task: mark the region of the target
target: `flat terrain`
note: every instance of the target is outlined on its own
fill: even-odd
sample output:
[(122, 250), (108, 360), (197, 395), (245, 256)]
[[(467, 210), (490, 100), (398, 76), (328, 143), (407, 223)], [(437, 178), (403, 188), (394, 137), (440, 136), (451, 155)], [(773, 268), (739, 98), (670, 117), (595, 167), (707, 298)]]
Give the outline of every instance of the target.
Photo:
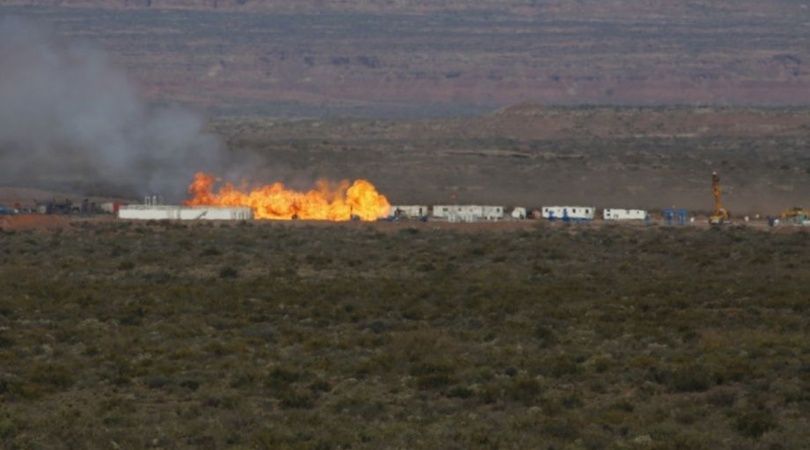
[[(335, 180), (364, 178), (372, 181), (393, 204), (430, 204), (465, 203), (531, 207), (556, 204), (579, 204), (599, 207), (660, 209), (675, 206), (706, 214), (712, 207), (711, 172), (717, 170), (721, 176), (726, 206), (739, 218), (745, 215), (776, 215), (793, 206), (810, 207), (810, 111), (802, 108), (575, 107), (545, 107), (526, 103), (475, 117), (409, 120), (331, 119), (288, 120), (263, 116), (217, 118), (207, 128), (225, 142), (228, 162), (213, 174), (246, 186), (281, 181), (296, 189), (310, 189), (319, 178)], [(121, 196), (139, 200), (144, 192), (120, 192), (114, 186), (103, 189), (93, 177), (71, 172), (43, 173), (4, 173), (0, 182), (10, 186), (44, 187), (73, 194), (72, 198)], [(0, 203), (31, 202), (67, 195), (0, 187)], [(175, 180), (177, 191), (161, 192), (169, 202), (182, 202), (186, 197), (185, 186), (200, 167), (191, 159), (183, 169), (188, 178)]]
[(331, 225), (273, 224), (194, 225), (80, 222), (58, 231), (0, 233), (0, 440), (6, 448), (512, 448), (795, 449), (810, 441), (810, 316), (807, 303), (810, 274), (810, 240), (806, 231), (786, 233), (736, 229), (713, 230), (610, 227), (596, 229), (540, 225), (511, 231), (461, 232), (434, 229), (430, 224)]
[(107, 48), (116, 64), (125, 68), (154, 102), (181, 102), (219, 113), (264, 113), (293, 116), (361, 115), (375, 117), (429, 116), (478, 113), (483, 110), (528, 101), (555, 104), (624, 104), (801, 105), (810, 102), (810, 10), (803, 0), (754, 0), (556, 1), (314, 1), (220, 1), (94, 0), (89, 1), (11, 0), (0, 5), (0, 16), (15, 15), (52, 23), (62, 36), (87, 40)]
[[(393, 204), (489, 204), (535, 208), (553, 204), (658, 210), (676, 205), (704, 215), (712, 208), (711, 171), (720, 172), (726, 206), (738, 219), (745, 215), (776, 215), (793, 206), (810, 207), (810, 110), (802, 108), (554, 107), (522, 104), (474, 117), (410, 120), (330, 119), (289, 120), (264, 116), (221, 117), (211, 121), (207, 129), (225, 141), (226, 163), (213, 174), (246, 186), (282, 181), (294, 189), (310, 189), (318, 178), (335, 180), (363, 178), (372, 181)], [(100, 200), (115, 195), (139, 201), (146, 192), (123, 191), (116, 186), (100, 187), (95, 177), (67, 171), (35, 173), (24, 171), (0, 175), (0, 185), (39, 187), (70, 193), (79, 201), (87, 195)], [(0, 203), (11, 205), (67, 196), (37, 190), (0, 187)], [(160, 193), (170, 202), (182, 202), (186, 197), (185, 187), (200, 166), (191, 158), (178, 171), (188, 174), (172, 180), (178, 189)]]
[(237, 165), (218, 174), (233, 180), (257, 183), (280, 180), (302, 189), (318, 178), (342, 179), (368, 178), (395, 204), (437, 204), (470, 203), (536, 207), (555, 204), (583, 204), (603, 207), (659, 209), (675, 206), (701, 211), (712, 209), (711, 171), (720, 171), (727, 207), (735, 214), (778, 214), (786, 208), (810, 202), (810, 114), (807, 109), (547, 107), (525, 104), (470, 118), (384, 121), (380, 120), (312, 120), (290, 121), (267, 118), (223, 118), (212, 122), (210, 129), (225, 139)]

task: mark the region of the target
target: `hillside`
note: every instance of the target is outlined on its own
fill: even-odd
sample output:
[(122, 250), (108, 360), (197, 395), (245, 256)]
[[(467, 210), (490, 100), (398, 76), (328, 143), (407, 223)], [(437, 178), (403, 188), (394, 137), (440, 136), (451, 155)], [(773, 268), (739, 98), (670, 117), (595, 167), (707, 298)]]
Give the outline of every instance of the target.
[(153, 1), (4, 1), (0, 14), (22, 16), (53, 23), (61, 35), (93, 41), (111, 52), (116, 63), (126, 68), (152, 101), (186, 103), (218, 114), (251, 113), (294, 116), (358, 115), (371, 116), (427, 116), (468, 114), (527, 101), (556, 104), (700, 104), (793, 105), (810, 103), (810, 73), (805, 66), (810, 58), (810, 11), (801, 2), (706, 2), (684, 1), (622, 2), (472, 2), (450, 1), (355, 2)]
[(594, 14), (612, 16), (638, 17), (642, 16), (657, 17), (676, 15), (681, 16), (704, 16), (718, 14), (730, 14), (776, 16), (802, 9), (803, 3), (791, 0), (776, 0), (765, 4), (753, 0), (719, 1), (697, 0), (651, 0), (643, 2), (624, 0), (582, 0), (574, 2), (562, 0), (478, 0), (474, 2), (463, 0), (300, 0), (293, 2), (282, 0), (7, 0), (4, 4), (20, 6), (99, 8), (122, 10), (191, 10), (204, 11), (277, 13), (282, 12), (380, 12), (385, 13), (398, 12), (421, 13), (443, 11), (498, 11), (502, 12), (571, 15)]

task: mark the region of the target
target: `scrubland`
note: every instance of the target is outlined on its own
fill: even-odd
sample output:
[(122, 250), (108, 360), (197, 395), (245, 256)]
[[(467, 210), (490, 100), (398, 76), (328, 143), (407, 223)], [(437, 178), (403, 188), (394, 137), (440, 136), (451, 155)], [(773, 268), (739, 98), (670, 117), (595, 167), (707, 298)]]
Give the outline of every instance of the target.
[(535, 226), (513, 231), (438, 230), (429, 224), (357, 224), (331, 225), (254, 223), (201, 225), (82, 222), (61, 231), (0, 233), (0, 440), (5, 448), (328, 448), (795, 449), (810, 443), (810, 313), (810, 240), (806, 231), (785, 232), (727, 229)]

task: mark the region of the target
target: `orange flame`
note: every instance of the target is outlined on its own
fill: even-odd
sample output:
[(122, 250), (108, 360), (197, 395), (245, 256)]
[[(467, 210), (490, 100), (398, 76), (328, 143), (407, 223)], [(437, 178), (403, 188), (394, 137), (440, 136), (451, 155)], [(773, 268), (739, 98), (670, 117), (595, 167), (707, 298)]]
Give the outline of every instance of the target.
[(387, 198), (379, 193), (374, 185), (368, 181), (360, 179), (353, 182), (342, 181), (336, 185), (324, 180), (318, 181), (315, 188), (307, 192), (301, 192), (288, 189), (280, 182), (262, 186), (246, 192), (240, 191), (230, 183), (226, 183), (215, 192), (214, 187), (216, 180), (212, 175), (198, 172), (188, 189), (191, 198), (185, 202), (189, 206), (234, 206), (251, 207), (256, 219), (266, 219), (289, 220), (293, 219), (314, 220), (346, 221), (356, 217), (365, 221), (373, 221), (388, 215), (391, 208)]

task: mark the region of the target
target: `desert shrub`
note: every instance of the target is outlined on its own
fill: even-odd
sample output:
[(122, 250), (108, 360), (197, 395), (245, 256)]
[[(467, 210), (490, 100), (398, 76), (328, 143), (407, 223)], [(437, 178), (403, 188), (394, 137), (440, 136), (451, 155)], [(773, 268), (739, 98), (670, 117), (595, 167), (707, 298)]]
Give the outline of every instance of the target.
[(302, 375), (301, 373), (283, 368), (275, 368), (270, 373), (264, 383), (269, 387), (276, 388), (284, 388), (302, 379)]
[(146, 310), (142, 307), (139, 306), (129, 311), (127, 311), (119, 318), (119, 322), (121, 325), (132, 326), (137, 326), (141, 324), (146, 314)]
[(707, 399), (708, 403), (716, 407), (729, 407), (733, 406), (736, 401), (736, 394), (733, 390), (724, 388), (717, 388), (708, 394)]
[(271, 342), (275, 341), (275, 328), (272, 324), (265, 322), (258, 323), (252, 324), (243, 329), (242, 333), (245, 337), (252, 338), (262, 341)]
[(7, 442), (13, 438), (17, 434), (18, 428), (14, 422), (10, 417), (0, 417), (0, 442)]
[(556, 355), (546, 359), (544, 363), (545, 369), (549, 374), (556, 378), (559, 378), (579, 373), (580, 368), (573, 356), (569, 355)]
[(330, 383), (326, 381), (322, 380), (317, 380), (309, 384), (309, 389), (313, 392), (318, 392), (318, 393), (331, 391), (332, 387)]
[(417, 266), (417, 270), (421, 272), (432, 272), (436, 270), (437, 269), (435, 265), (431, 262), (426, 262), (421, 263)]
[(128, 271), (134, 269), (136, 264), (132, 261), (126, 260), (127, 261), (122, 261), (118, 266), (118, 270), (124, 271)]
[(543, 387), (537, 379), (526, 376), (520, 376), (513, 379), (510, 384), (506, 387), (506, 394), (511, 400), (520, 402), (526, 405), (531, 405), (535, 404), (540, 395), (543, 391)]
[(715, 369), (713, 371), (716, 384), (722, 384), (732, 382), (739, 382), (756, 375), (757, 369), (751, 365), (750, 361), (741, 357), (725, 358), (720, 360), (714, 365)]
[(573, 422), (564, 418), (547, 418), (542, 424), (541, 431), (556, 438), (572, 442), (579, 436), (579, 427)]
[(427, 374), (417, 377), (417, 385), (420, 389), (424, 390), (439, 389), (447, 386), (455, 382), (455, 379), (450, 375), (446, 373), (437, 373), (433, 374)]
[(238, 270), (230, 266), (226, 266), (221, 269), (219, 273), (220, 278), (226, 279), (230, 279), (237, 278), (238, 276)]
[(626, 399), (622, 399), (610, 405), (610, 409), (626, 412), (633, 412), (635, 409), (635, 405)]
[(20, 378), (10, 374), (0, 373), (0, 395), (10, 394), (12, 395), (20, 393), (23, 384)]
[(688, 366), (679, 367), (674, 371), (668, 381), (669, 388), (677, 392), (701, 392), (710, 388), (714, 383), (714, 376), (706, 367), (699, 365), (686, 365)]
[(549, 327), (542, 324), (538, 324), (535, 328), (534, 333), (534, 337), (536, 338), (539, 347), (544, 348), (549, 347), (555, 345), (558, 341), (557, 337), (553, 330)]
[(178, 385), (191, 391), (197, 391), (200, 387), (201, 383), (198, 379), (190, 378), (186, 378), (179, 381)]
[(763, 408), (745, 412), (736, 419), (735, 424), (735, 428), (741, 435), (752, 438), (758, 438), (767, 432), (777, 428), (777, 423), (771, 412)]
[(312, 409), (315, 405), (315, 398), (312, 392), (308, 391), (291, 389), (292, 390), (284, 390), (278, 394), (280, 405), (285, 408), (292, 409)]
[(222, 255), (222, 251), (215, 247), (211, 246), (204, 248), (200, 253), (200, 256), (205, 257), (221, 256)]
[(149, 376), (144, 379), (144, 384), (148, 387), (152, 389), (159, 389), (170, 385), (172, 381), (171, 379), (165, 376), (161, 375), (152, 375), (154, 376)]
[(14, 344), (14, 340), (10, 337), (0, 332), (0, 349), (7, 348), (11, 348)]
[(447, 391), (447, 396), (451, 398), (457, 398), (466, 399), (472, 397), (475, 393), (473, 390), (465, 386), (454, 386)]
[[(258, 384), (263, 380), (261, 374), (256, 371), (241, 369), (240, 370), (236, 370), (229, 380), (228, 386), (234, 389), (246, 389)], [(264, 384), (268, 384), (266, 380)]]
[(28, 377), (32, 382), (52, 387), (61, 390), (67, 389), (73, 385), (75, 381), (73, 375), (73, 371), (63, 365), (57, 364), (39, 364), (32, 367), (28, 373)]

